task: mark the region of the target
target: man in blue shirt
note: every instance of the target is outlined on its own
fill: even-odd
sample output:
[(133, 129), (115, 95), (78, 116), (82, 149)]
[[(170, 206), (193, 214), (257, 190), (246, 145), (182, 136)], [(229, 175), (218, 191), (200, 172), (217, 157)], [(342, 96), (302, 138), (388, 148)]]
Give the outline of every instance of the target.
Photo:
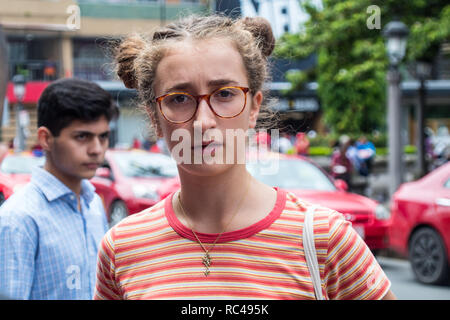
[(102, 164), (109, 140), (109, 122), (117, 113), (109, 94), (97, 85), (91, 82), (74, 79), (61, 79), (50, 84), (44, 91), (38, 103), (38, 140), (45, 153), (46, 160), (43, 168), (35, 168), (30, 183), (9, 198), (0, 208), (0, 294), (13, 299), (91, 299), (95, 288), (98, 245), (107, 229), (107, 222), (102, 202), (91, 183), (87, 180), (93, 177), (97, 168)]
[(362, 176), (367, 176), (371, 174), (373, 163), (376, 153), (376, 149), (373, 143), (367, 140), (366, 136), (361, 136), (356, 143), (357, 154), (360, 165), (359, 167), (359, 171)]

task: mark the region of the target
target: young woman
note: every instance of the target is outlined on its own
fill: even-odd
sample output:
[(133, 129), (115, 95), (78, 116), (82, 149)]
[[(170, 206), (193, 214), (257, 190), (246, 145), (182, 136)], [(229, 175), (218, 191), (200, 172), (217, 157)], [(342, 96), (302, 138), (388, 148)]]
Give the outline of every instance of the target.
[[(236, 161), (237, 146), (229, 139), (225, 139), (227, 131), (241, 131), (255, 128), (263, 103), (262, 86), (268, 75), (267, 59), (274, 47), (274, 40), (269, 23), (261, 18), (233, 20), (222, 16), (197, 17), (192, 15), (157, 31), (150, 37), (132, 36), (122, 42), (117, 51), (118, 74), (128, 88), (136, 88), (158, 135), (164, 138), (170, 150), (184, 158), (178, 164), (181, 188), (151, 208), (127, 218), (111, 229), (103, 239), (99, 255), (98, 272), (95, 299), (313, 299), (317, 297), (306, 261), (302, 238), (305, 213), (312, 205), (283, 190), (260, 183), (249, 174), (244, 163), (238, 161), (195, 162), (195, 154), (229, 156)], [(314, 237), (320, 276), (320, 294), (326, 299), (370, 299), (393, 298), (388, 280), (366, 245), (339, 213), (319, 206), (314, 212)], [(183, 133), (184, 149), (180, 147), (179, 132)], [(199, 132), (201, 140), (193, 138)]]

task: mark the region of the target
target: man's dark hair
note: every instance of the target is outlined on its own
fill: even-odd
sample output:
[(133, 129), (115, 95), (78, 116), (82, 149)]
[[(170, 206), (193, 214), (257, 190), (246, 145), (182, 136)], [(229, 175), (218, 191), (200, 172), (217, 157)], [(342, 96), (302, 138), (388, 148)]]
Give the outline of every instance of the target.
[(77, 120), (89, 122), (98, 120), (101, 116), (105, 116), (108, 121), (117, 116), (119, 109), (114, 105), (110, 94), (98, 85), (92, 82), (84, 80), (72, 78), (64, 78), (56, 81), (50, 84), (43, 92), (38, 103), (38, 127), (46, 126), (54, 136), (59, 136), (61, 130), (70, 125), (72, 121)]

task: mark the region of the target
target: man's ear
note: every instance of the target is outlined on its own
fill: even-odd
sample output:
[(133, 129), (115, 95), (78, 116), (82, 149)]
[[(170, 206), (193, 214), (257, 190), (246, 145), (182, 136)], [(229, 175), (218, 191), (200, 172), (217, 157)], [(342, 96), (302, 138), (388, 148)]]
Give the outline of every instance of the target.
[(253, 95), (252, 99), (252, 103), (250, 111), (249, 120), (249, 128), (255, 128), (259, 113), (260, 109), (263, 99), (263, 95), (261, 91), (258, 91)]
[(37, 138), (40, 145), (44, 151), (50, 151), (53, 143), (54, 137), (48, 128), (44, 126), (42, 126), (38, 128), (37, 133)]
[(151, 111), (151, 106), (147, 106), (146, 109), (147, 113), (150, 118), (156, 134), (158, 138), (162, 138), (163, 136), (163, 134), (161, 128), (159, 124), (159, 120), (155, 118), (157, 117), (156, 113), (152, 112)]

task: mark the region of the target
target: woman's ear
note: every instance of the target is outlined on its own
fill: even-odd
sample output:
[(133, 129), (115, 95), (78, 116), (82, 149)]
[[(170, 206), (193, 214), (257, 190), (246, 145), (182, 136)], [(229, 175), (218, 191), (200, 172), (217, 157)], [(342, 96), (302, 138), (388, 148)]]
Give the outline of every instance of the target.
[(263, 99), (263, 95), (261, 91), (259, 91), (254, 94), (252, 98), (252, 102), (249, 117), (249, 128), (255, 128), (259, 113), (260, 109)]
[(37, 139), (40, 145), (44, 151), (50, 151), (53, 143), (54, 137), (48, 128), (44, 126), (42, 126), (38, 128), (37, 133)]

